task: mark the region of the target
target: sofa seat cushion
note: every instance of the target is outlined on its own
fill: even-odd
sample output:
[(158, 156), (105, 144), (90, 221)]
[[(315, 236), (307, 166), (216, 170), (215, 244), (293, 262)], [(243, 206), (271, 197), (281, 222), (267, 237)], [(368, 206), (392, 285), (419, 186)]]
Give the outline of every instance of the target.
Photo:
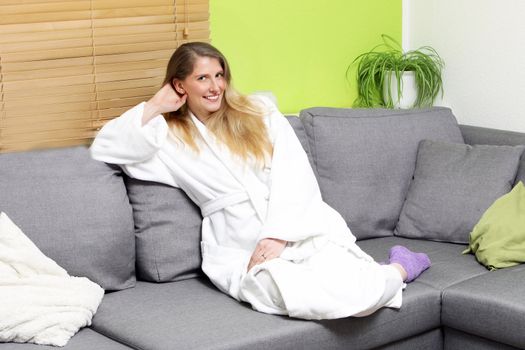
[(439, 107), (429, 109), (413, 110), (360, 109), (326, 108), (312, 108), (301, 111), (300, 118), (304, 124), (323, 199), (341, 214), (357, 239), (391, 236), (398, 220), (414, 169), (418, 145), (421, 140), (430, 139), (439, 141), (463, 143), (463, 139), (455, 118), (450, 109)]
[(321, 321), (308, 321), (260, 313), (220, 292), (204, 278), (158, 284), (138, 281), (135, 288), (108, 294), (101, 305), (93, 321), (94, 329), (111, 338), (141, 349), (161, 350), (174, 348), (189, 349), (347, 349), (350, 343), (353, 348), (373, 348), (431, 330), (440, 327), (440, 292), (431, 287), (415, 283), (408, 286), (404, 292), (404, 304), (400, 310), (383, 309), (368, 317)]
[(135, 246), (132, 210), (128, 198), (120, 169), (92, 159), (86, 147), (67, 148), (4, 154), (0, 155), (0, 210), (6, 213), (9, 217), (47, 257), (52, 259), (72, 276), (87, 277), (107, 290), (117, 290), (132, 287), (135, 282)]
[(447, 287), (474, 277), (488, 273), (485, 267), (478, 263), (473, 255), (463, 255), (462, 252), (468, 245), (401, 238), (403, 237), (386, 237), (359, 241), (356, 243), (377, 261), (387, 261), (389, 248), (397, 244), (403, 245), (414, 251), (419, 251), (428, 254), (433, 265), (421, 275), (416, 281), (433, 287), (441, 291)]
[(525, 306), (524, 300), (525, 290), (525, 264), (510, 268), (493, 271), (447, 288), (443, 293), (442, 318), (443, 325), (451, 328), (523, 349), (525, 345)]
[(54, 350), (52, 349), (68, 350), (129, 350), (129, 347), (108, 338), (100, 334), (89, 328), (84, 328), (71, 338), (67, 344), (63, 347), (57, 347), (40, 345), (24, 343), (25, 344), (15, 343), (0, 343), (0, 350)]
[(495, 342), (479, 336), (476, 336), (453, 329), (452, 328), (444, 327), (444, 349), (447, 350), (467, 349), (484, 350), (518, 350), (518, 348), (507, 345), (497, 342)]
[[(402, 350), (413, 349), (436, 350), (443, 350), (443, 336), (441, 328), (439, 328), (431, 331), (408, 338), (399, 341), (375, 348), (373, 350)], [(353, 349), (351, 346), (349, 349)]]

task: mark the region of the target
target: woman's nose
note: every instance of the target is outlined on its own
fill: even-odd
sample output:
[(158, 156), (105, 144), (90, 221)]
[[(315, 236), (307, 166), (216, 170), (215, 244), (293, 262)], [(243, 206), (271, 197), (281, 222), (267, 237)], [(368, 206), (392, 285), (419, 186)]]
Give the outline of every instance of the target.
[(215, 79), (211, 79), (210, 91), (211, 91), (215, 92), (219, 90), (219, 84), (217, 80)]

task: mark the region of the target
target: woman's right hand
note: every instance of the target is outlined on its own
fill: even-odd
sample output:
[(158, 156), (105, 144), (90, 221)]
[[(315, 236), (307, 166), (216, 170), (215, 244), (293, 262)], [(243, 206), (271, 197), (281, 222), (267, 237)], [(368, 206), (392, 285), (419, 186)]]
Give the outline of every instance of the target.
[(144, 107), (144, 111), (142, 119), (142, 125), (146, 124), (155, 117), (160, 114), (176, 111), (186, 102), (187, 96), (186, 94), (181, 96), (175, 92), (172, 86), (168, 83), (163, 86), (151, 99), (147, 101)]
[(258, 242), (248, 264), (247, 271), (249, 271), (254, 266), (273, 259), (279, 257), (286, 246), (288, 242), (286, 241), (274, 238), (265, 238)]

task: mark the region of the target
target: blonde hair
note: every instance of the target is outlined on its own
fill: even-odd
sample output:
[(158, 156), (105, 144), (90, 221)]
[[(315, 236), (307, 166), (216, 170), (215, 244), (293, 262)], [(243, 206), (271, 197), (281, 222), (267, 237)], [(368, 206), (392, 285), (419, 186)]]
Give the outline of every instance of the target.
[[(190, 42), (179, 46), (173, 54), (168, 64), (163, 86), (169, 82), (174, 89), (173, 80), (183, 80), (192, 73), (198, 57), (208, 57), (217, 59), (223, 70), (226, 83), (221, 106), (216, 112), (212, 113), (206, 124), (207, 128), (235, 155), (246, 161), (252, 157), (259, 164), (264, 164), (267, 156), (271, 158), (272, 148), (264, 121), (262, 107), (255, 104), (246, 96), (240, 94), (231, 87), (231, 72), (226, 57), (210, 44), (202, 42)], [(200, 139), (200, 134), (190, 117), (187, 103), (177, 111), (164, 114), (165, 118), (170, 126), (174, 135), (179, 138), (194, 151), (199, 152), (199, 148), (196, 140)]]

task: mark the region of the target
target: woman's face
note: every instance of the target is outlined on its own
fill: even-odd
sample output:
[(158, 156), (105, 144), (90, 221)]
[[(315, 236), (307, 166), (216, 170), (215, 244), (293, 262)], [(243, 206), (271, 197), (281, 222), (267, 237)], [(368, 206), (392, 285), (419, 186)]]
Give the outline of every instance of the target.
[(215, 58), (205, 57), (198, 57), (193, 68), (193, 72), (182, 81), (175, 81), (175, 85), (179, 94), (182, 90), (187, 96), (187, 103), (189, 108), (201, 121), (205, 121), (212, 113), (217, 111), (221, 106), (226, 82), (224, 78), (224, 72), (219, 61)]

